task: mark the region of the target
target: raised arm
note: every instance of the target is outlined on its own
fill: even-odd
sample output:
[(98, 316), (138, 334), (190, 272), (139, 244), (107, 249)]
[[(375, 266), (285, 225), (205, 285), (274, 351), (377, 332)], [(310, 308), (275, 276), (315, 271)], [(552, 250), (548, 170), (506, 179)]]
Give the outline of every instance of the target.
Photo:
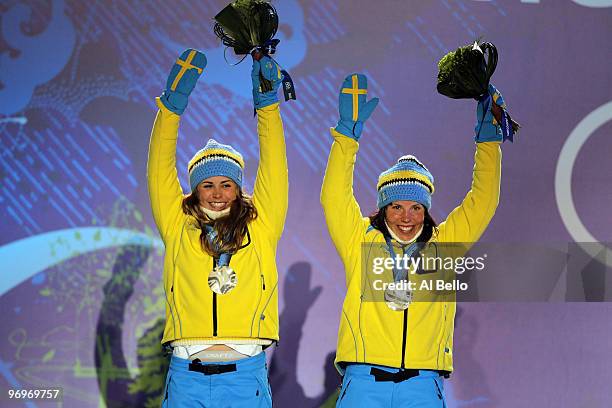
[(187, 105), (187, 100), (206, 64), (206, 59), (203, 53), (190, 49), (183, 52), (172, 68), (164, 91), (161, 97), (155, 99), (159, 110), (156, 117), (151, 135), (147, 167), (147, 176), (149, 193), (153, 215), (162, 239), (166, 239), (169, 229), (176, 224), (182, 213), (181, 205), (183, 194), (177, 175), (176, 162), (176, 147), (180, 117)]
[(329, 129), (334, 139), (331, 149), (325, 173), (320, 197), (329, 233), (340, 255), (344, 259), (350, 248), (356, 248), (356, 241), (362, 237), (368, 225), (368, 219), (364, 219), (353, 192), (353, 177), (357, 151), (359, 145), (355, 140), (339, 133), (333, 129)]
[[(258, 213), (258, 219), (255, 221), (260, 223), (269, 231), (274, 242), (279, 240), (283, 230), (288, 204), (288, 171), (283, 127), (278, 100), (277, 93), (282, 77), (279, 66), (267, 56), (253, 62), (252, 76), (254, 102), (258, 119), (257, 127), (259, 142), (259, 163), (254, 187), (253, 200)], [(273, 89), (269, 92), (261, 92), (259, 72), (262, 76), (271, 82)]]
[(471, 188), (460, 205), (451, 212), (447, 218), (439, 227), (439, 241), (454, 242), (465, 242), (470, 243), (478, 240), (490, 222), (496, 210), (499, 201), (501, 176), (501, 162), (502, 156), (500, 146), (502, 140), (508, 138), (506, 132), (512, 132), (506, 128), (502, 129), (501, 115), (505, 114), (505, 104), (501, 95), (494, 86), (490, 85), (488, 94), (478, 102), (477, 111), (477, 121), (475, 129), (476, 151), (474, 161), (475, 161)]
[(501, 174), (501, 151), (499, 142), (482, 142), (476, 144), (475, 162), (471, 187), (460, 205), (454, 209), (439, 227), (439, 241), (467, 243), (476, 242), (487, 227), (495, 212), (499, 201)]
[(156, 97), (156, 102), (159, 108), (151, 134), (147, 167), (147, 176), (149, 195), (154, 219), (161, 236), (165, 240), (170, 226), (175, 225), (182, 212), (181, 205), (183, 194), (177, 175), (176, 162), (176, 147), (180, 116), (167, 109)]
[(285, 142), (282, 122), (278, 103), (257, 110), (258, 121), (259, 151), (259, 163), (254, 188), (253, 199), (258, 212), (258, 218), (269, 230), (275, 240), (279, 239), (283, 230), (288, 204), (288, 173)]
[(366, 102), (367, 88), (367, 78), (360, 74), (353, 74), (346, 77), (340, 91), (339, 100), (340, 119), (335, 129), (331, 129), (333, 141), (323, 182), (320, 198), (329, 232), (339, 254), (343, 259), (347, 259), (350, 249), (358, 247), (359, 242), (370, 222), (362, 214), (353, 192), (353, 177), (357, 151), (359, 146), (358, 141), (362, 132), (364, 123), (369, 117), (377, 105), (378, 99), (374, 98)]

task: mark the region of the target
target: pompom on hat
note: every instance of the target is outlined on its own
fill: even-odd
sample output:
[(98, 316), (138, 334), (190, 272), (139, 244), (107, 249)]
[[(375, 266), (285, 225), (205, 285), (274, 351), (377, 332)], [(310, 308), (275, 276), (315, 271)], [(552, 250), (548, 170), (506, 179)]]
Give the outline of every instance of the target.
[(379, 175), (377, 186), (378, 197), (377, 206), (380, 209), (393, 202), (406, 200), (418, 202), (423, 205), (429, 210), (431, 207), (431, 196), (434, 191), (434, 178), (428, 169), (414, 156), (410, 155), (406, 155), (399, 158), (396, 164)]
[(231, 146), (219, 143), (213, 139), (209, 139), (204, 148), (197, 152), (189, 162), (188, 169), (190, 186), (192, 192), (196, 191), (197, 185), (206, 179), (215, 176), (224, 176), (233, 180), (241, 189), (243, 176), (244, 162), (242, 155)]

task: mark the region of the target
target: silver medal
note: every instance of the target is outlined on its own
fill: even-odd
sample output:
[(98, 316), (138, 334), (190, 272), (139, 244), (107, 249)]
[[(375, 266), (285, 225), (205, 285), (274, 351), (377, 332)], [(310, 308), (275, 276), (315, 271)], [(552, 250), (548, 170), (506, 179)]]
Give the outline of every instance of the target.
[(392, 290), (387, 288), (384, 293), (384, 299), (386, 303), (389, 308), (395, 311), (407, 310), (413, 298), (413, 293), (409, 290), (396, 289)]
[(235, 288), (237, 284), (237, 276), (234, 270), (228, 266), (216, 266), (210, 273), (208, 279), (208, 284), (210, 288), (213, 292), (221, 295), (225, 294), (229, 292)]

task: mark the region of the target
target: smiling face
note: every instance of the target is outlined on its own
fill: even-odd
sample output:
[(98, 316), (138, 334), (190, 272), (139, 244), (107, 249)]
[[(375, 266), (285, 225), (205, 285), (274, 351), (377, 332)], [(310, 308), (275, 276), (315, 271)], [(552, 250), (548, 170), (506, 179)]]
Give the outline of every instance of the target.
[(407, 201), (395, 201), (386, 207), (385, 212), (385, 219), (389, 228), (393, 231), (393, 233), (403, 241), (411, 241), (420, 230), (424, 223), (425, 215), (425, 207), (418, 202), (405, 200)]
[(238, 197), (239, 190), (235, 182), (227, 177), (221, 176), (214, 176), (206, 179), (199, 184), (196, 191), (199, 202), (201, 206), (207, 209), (215, 211), (221, 211), (231, 207), (232, 202)]

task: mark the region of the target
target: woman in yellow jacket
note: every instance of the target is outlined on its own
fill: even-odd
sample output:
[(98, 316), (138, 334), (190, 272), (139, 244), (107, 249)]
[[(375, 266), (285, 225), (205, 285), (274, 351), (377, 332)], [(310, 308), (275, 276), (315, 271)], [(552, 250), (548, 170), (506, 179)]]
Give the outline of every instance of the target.
[(322, 188), (321, 199), (329, 232), (345, 268), (347, 291), (342, 310), (335, 363), (343, 375), (343, 384), (336, 406), (351, 407), (445, 407), (443, 380), (453, 370), (452, 355), (455, 308), (454, 296), (446, 301), (411, 301), (409, 292), (400, 293), (386, 292), (378, 297), (371, 292), (382, 288), (372, 288), (367, 268), (371, 266), (372, 248), (379, 247), (389, 257), (412, 255), (421, 242), (469, 243), (477, 241), (493, 216), (498, 204), (501, 172), (500, 130), (491, 113), (491, 97), (502, 106), (501, 96), (491, 85), (489, 94), (479, 102), (475, 162), (472, 185), (464, 200), (440, 225), (436, 225), (429, 212), (434, 188), (434, 178), (426, 167), (415, 156), (402, 156), (394, 166), (379, 175), (377, 210), (370, 218), (363, 216), (353, 194), (353, 175), (359, 139), (364, 123), (379, 103), (376, 98), (366, 101), (367, 78), (359, 73), (346, 77), (340, 93), (340, 120), (335, 129), (331, 129), (333, 141)]
[[(159, 108), (151, 135), (148, 162), (148, 184), (153, 215), (165, 247), (163, 278), (166, 300), (166, 322), (162, 342), (173, 349), (162, 406), (174, 407), (195, 406), (268, 407), (272, 404), (263, 349), (278, 340), (277, 271), (275, 259), (277, 244), (283, 230), (288, 198), (288, 181), (285, 142), (276, 92), (282, 78), (277, 65), (268, 57), (253, 62), (252, 78), (260, 153), (259, 164), (252, 197), (242, 190), (244, 161), (241, 154), (231, 147), (210, 139), (204, 148), (195, 154), (188, 164), (190, 192), (184, 195), (177, 177), (176, 148), (180, 119), (187, 105), (188, 98), (207, 62), (204, 54), (190, 49), (183, 53), (172, 68), (164, 92), (156, 101)], [(260, 73), (273, 84), (273, 91), (262, 93), (259, 84)]]

